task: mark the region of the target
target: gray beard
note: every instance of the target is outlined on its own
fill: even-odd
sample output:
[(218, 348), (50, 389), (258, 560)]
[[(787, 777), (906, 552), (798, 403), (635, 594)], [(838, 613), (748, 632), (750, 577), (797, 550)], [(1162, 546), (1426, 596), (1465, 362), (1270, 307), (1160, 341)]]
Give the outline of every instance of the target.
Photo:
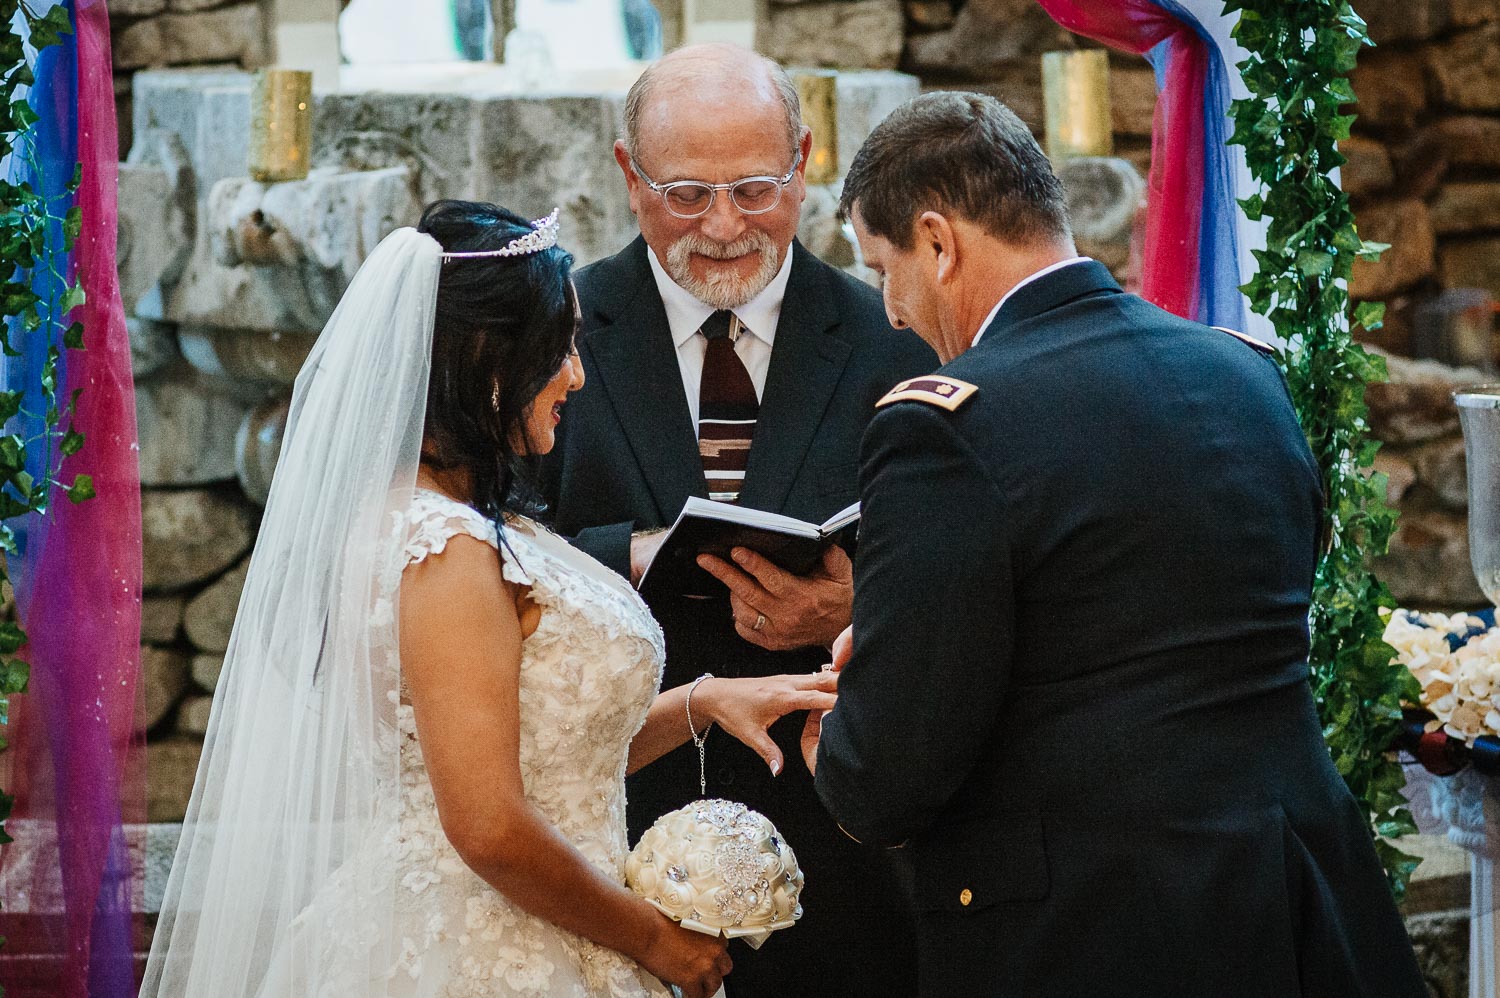
[[(666, 256), (666, 269), (673, 280), (703, 303), (719, 310), (733, 309), (744, 305), (753, 299), (772, 282), (780, 268), (774, 243), (765, 232), (751, 231), (729, 244), (718, 243), (696, 233), (683, 236), (669, 246)], [(759, 252), (758, 268), (748, 278), (740, 278), (730, 273), (716, 273), (705, 279), (698, 278), (690, 270), (689, 264), (692, 254), (717, 259), (733, 259), (749, 252)]]

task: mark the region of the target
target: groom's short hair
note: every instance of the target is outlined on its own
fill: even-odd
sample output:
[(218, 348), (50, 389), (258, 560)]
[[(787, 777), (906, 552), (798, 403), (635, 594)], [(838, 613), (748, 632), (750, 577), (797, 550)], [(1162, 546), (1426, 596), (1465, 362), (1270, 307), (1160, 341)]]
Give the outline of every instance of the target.
[(915, 219), (925, 210), (956, 214), (984, 227), (990, 234), (1009, 242), (1024, 244), (1072, 238), (1061, 184), (1027, 126), (999, 100), (973, 92), (927, 92), (899, 106), (872, 131), (848, 168), (839, 209), (846, 219), (856, 206), (866, 229), (904, 251), (913, 248)]

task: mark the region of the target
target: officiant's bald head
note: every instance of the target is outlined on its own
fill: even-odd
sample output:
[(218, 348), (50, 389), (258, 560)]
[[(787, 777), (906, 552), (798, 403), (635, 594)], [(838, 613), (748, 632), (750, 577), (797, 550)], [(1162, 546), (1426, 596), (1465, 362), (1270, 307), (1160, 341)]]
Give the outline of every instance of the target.
[(743, 47), (726, 43), (707, 43), (680, 48), (647, 67), (628, 92), (625, 108), (625, 147), (633, 155), (639, 155), (643, 132), (653, 132), (651, 117), (697, 110), (712, 113), (729, 102), (779, 113), (785, 130), (788, 155), (799, 145), (804, 131), (798, 92), (785, 70), (772, 60)]
[(802, 123), (797, 90), (781, 66), (749, 50), (729, 44), (703, 44), (680, 49), (650, 66), (630, 89), (625, 106), (625, 133), (614, 149), (641, 232), (658, 261), (677, 284), (714, 309), (737, 309), (763, 291), (779, 273), (796, 232), (806, 191), (803, 173), (812, 135)]

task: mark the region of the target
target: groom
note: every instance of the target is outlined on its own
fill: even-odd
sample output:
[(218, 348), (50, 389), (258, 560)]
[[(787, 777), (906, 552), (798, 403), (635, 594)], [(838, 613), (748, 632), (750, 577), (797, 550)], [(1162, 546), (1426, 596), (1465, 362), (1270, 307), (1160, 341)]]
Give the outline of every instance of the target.
[[(587, 383), (569, 402), (543, 470), (544, 490), (559, 529), (600, 560), (633, 579), (689, 496), (733, 498), (743, 505), (819, 523), (855, 500), (858, 445), (878, 398), (899, 380), (932, 370), (937, 360), (919, 341), (889, 328), (875, 291), (815, 259), (794, 239), (805, 194), (803, 172), (812, 137), (801, 123), (795, 88), (776, 64), (741, 48), (712, 44), (681, 49), (650, 67), (627, 95), (625, 137), (614, 150), (642, 238), (576, 275), (584, 320), (579, 342)], [(829, 998), (909, 995), (915, 986), (911, 915), (890, 856), (845, 837), (820, 806), (806, 768), (795, 764), (776, 775), (756, 753), (714, 728), (706, 744), (707, 793), (743, 802), (770, 817), (796, 852), (806, 876), (805, 917), (757, 951), (736, 942), (727, 989), (731, 998), (780, 998), (810, 993)], [(744, 678), (816, 671), (827, 659), (826, 647), (847, 623), (851, 596), (849, 556), (836, 549), (806, 578), (789, 575), (762, 561), (716, 567), (749, 598), (653, 597), (652, 608), (666, 634), (666, 688), (691, 683), (702, 674)], [(635, 838), (658, 816), (699, 797), (699, 756), (690, 743), (629, 778), (629, 821)], [(715, 408), (729, 405), (755, 420), (746, 448), (699, 434)], [(787, 717), (769, 730), (783, 758), (795, 758), (801, 721)]]
[(947, 366), (884, 397), (862, 445), (863, 516), (855, 574), (852, 657), (844, 664), (837, 705), (804, 739), (820, 796), (844, 828), (864, 841), (904, 847), (915, 867), (921, 996), (1421, 996), (1427, 994), (1360, 811), (1328, 758), (1308, 686), (1308, 609), (1322, 510), (1320, 479), (1269, 347), (1181, 319), (1122, 292), (1100, 263), (1076, 256), (1058, 182), (1025, 126), (998, 101), (974, 94), (930, 93), (901, 106), (872, 133), (851, 166), (842, 195), (868, 264), (882, 274), (888, 315), (932, 344)]

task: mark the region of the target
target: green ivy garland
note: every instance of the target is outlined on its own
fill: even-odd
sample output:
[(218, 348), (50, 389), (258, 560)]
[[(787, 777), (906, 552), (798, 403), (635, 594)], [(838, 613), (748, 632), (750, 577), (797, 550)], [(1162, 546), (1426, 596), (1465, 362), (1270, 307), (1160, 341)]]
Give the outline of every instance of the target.
[[(81, 210), (72, 202), (81, 180), (81, 165), (77, 165), (64, 193), (48, 196), (28, 182), (14, 183), (0, 179), (0, 335), (0, 350), (8, 357), (21, 356), (19, 337), (43, 337), (49, 348), (31, 399), (40, 401), (41, 413), (25, 411), (27, 389), (0, 390), (0, 426), (8, 426), (18, 415), (41, 418), (42, 430), (28, 439), (14, 432), (0, 434), (0, 551), (11, 557), (18, 553), (15, 534), (6, 521), (33, 514), (45, 514), (54, 489), (62, 489), (73, 502), (82, 502), (95, 494), (90, 476), (79, 474), (69, 486), (56, 479), (63, 459), (81, 450), (84, 436), (71, 426), (78, 392), (60, 406), (57, 394), (57, 365), (62, 350), (83, 348), (83, 324), (69, 321), (70, 313), (85, 300), (83, 290), (59, 270), (81, 231)], [(22, 95), (35, 82), (25, 46), (40, 52), (73, 31), (67, 7), (55, 6), (39, 16), (18, 0), (0, 0), (0, 155), (27, 165), (33, 178), (40, 174), (34, 148), (37, 115)], [(27, 640), (13, 613), (0, 622), (0, 726), (8, 723), (9, 697), (26, 691), (30, 670), (28, 663), (16, 656)], [(0, 844), (12, 841), (2, 828), (14, 798), (0, 791)], [(44, 300), (33, 291), (33, 278), (49, 274), (52, 293)], [(41, 449), (43, 474), (36, 480), (25, 468), (37, 449)], [(26, 27), (24, 33), (16, 32), (17, 13)], [(9, 579), (0, 559), (0, 585)], [(7, 745), (0, 736), (0, 751)]]
[[(1404, 775), (1389, 750), (1398, 732), (1402, 697), (1415, 701), (1417, 684), (1384, 641), (1381, 608), (1395, 606), (1388, 590), (1369, 570), (1368, 560), (1386, 552), (1397, 515), (1385, 502), (1386, 476), (1368, 472), (1379, 444), (1367, 436), (1365, 385), (1386, 380), (1385, 363), (1354, 342), (1345, 287), (1355, 258), (1376, 259), (1387, 246), (1359, 239), (1347, 197), (1329, 176), (1344, 161), (1336, 144), (1349, 136), (1353, 117), (1340, 109), (1355, 100), (1348, 78), (1361, 47), (1371, 44), (1364, 23), (1346, 0), (1227, 0), (1226, 13), (1240, 12), (1235, 37), (1250, 55), (1239, 67), (1252, 97), (1232, 104), (1235, 131), (1230, 143), (1245, 146), (1249, 170), (1265, 191), (1240, 201), (1251, 219), (1270, 218), (1266, 249), (1256, 252), (1257, 276), (1244, 287), (1256, 312), (1267, 315), (1287, 347), (1279, 355), (1297, 412), (1323, 474), (1328, 503), (1325, 525), (1332, 543), (1319, 562), (1313, 591), (1311, 679), (1326, 741), (1336, 767), (1369, 816), (1392, 891), (1399, 900), (1418, 861), (1388, 841), (1416, 831), (1403, 791)], [(1352, 327), (1379, 328), (1385, 305), (1365, 302), (1354, 310)]]

